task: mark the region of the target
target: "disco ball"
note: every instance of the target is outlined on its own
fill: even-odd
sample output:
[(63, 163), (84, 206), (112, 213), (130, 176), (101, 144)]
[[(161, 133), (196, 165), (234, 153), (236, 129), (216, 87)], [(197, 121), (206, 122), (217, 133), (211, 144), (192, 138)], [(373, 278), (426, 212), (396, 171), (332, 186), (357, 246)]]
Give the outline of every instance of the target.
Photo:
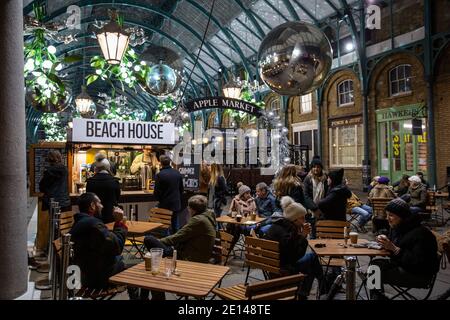
[(182, 81), (182, 75), (183, 65), (182, 60), (177, 53), (170, 49), (158, 46), (151, 46), (143, 53), (141, 57), (150, 67), (150, 69), (145, 80), (145, 89), (151, 94), (157, 96), (166, 96), (173, 93), (178, 89)]
[(258, 65), (259, 73), (264, 82), (274, 91), (281, 95), (296, 96), (303, 95), (312, 91), (321, 85), (331, 68), (333, 55), (331, 46), (325, 34), (318, 28), (311, 24), (303, 22), (287, 22), (275, 28), (263, 39), (258, 52)]

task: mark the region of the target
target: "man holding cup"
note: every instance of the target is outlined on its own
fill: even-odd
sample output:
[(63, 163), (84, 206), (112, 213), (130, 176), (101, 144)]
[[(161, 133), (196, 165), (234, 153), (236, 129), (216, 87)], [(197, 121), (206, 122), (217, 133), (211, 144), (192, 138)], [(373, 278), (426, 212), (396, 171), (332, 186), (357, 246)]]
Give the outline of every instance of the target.
[(420, 217), (411, 213), (409, 205), (403, 199), (397, 198), (388, 203), (386, 207), (387, 219), (391, 229), (389, 235), (379, 235), (376, 240), (384, 249), (391, 252), (390, 259), (374, 259), (371, 264), (380, 266), (382, 290), (371, 290), (371, 295), (372, 299), (383, 299), (387, 298), (382, 294), (384, 284), (390, 284), (402, 287), (421, 288), (426, 287), (432, 278), (439, 270), (439, 261), (437, 253), (437, 244), (436, 239), (429, 229), (421, 225)]

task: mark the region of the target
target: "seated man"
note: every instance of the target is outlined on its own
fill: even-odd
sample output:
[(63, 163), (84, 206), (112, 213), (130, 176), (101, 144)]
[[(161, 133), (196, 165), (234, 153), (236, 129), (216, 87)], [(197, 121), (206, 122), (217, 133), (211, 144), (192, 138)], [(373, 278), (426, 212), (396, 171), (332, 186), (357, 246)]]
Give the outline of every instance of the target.
[[(187, 224), (174, 234), (161, 239), (158, 239), (150, 235), (145, 237), (144, 243), (147, 249), (156, 248), (163, 248), (163, 256), (171, 256), (175, 248), (177, 251), (177, 259), (203, 263), (208, 263), (212, 255), (214, 245), (216, 236), (216, 223), (214, 213), (207, 211), (207, 197), (200, 195), (194, 195), (188, 201), (188, 209), (191, 217)], [(153, 299), (163, 299), (165, 295), (152, 292)], [(147, 290), (141, 290), (141, 298), (145, 299), (148, 294)]]
[(305, 277), (299, 295), (299, 299), (306, 299), (312, 286), (314, 278), (322, 279), (323, 271), (317, 256), (312, 252), (306, 253), (308, 246), (308, 242), (307, 237), (311, 230), (311, 225), (305, 222), (306, 209), (300, 204), (295, 202), (291, 197), (286, 196), (281, 199), (281, 205), (283, 209), (283, 217), (275, 218), (272, 219), (272, 225), (266, 234), (265, 239), (279, 242), (280, 254), (280, 266), (284, 273), (291, 274), (304, 273)]
[(79, 266), (81, 270), (81, 284), (90, 288), (104, 288), (108, 287), (108, 279), (113, 275), (123, 270), (124, 266), (121, 254), (125, 243), (127, 232), (127, 228), (126, 224), (122, 222), (123, 218), (123, 211), (116, 207), (113, 212), (113, 217), (115, 222), (113, 231), (109, 231), (101, 219), (101, 212), (103, 207), (99, 198), (93, 193), (84, 193), (79, 197), (78, 206), (80, 212), (74, 215), (74, 224), (70, 232), (72, 236), (70, 240), (74, 242), (74, 258), (75, 264)]
[(271, 217), (276, 210), (275, 197), (270, 191), (266, 183), (262, 182), (256, 185), (256, 195), (255, 201), (258, 215), (264, 217), (269, 218), (259, 225), (258, 230), (260, 235), (263, 235), (270, 228), (271, 222)]
[[(377, 241), (387, 250), (391, 252), (390, 259), (373, 259), (372, 264), (379, 266), (381, 270), (381, 284), (391, 284), (403, 287), (407, 287), (420, 288), (426, 286), (439, 269), (439, 260), (437, 252), (438, 250), (435, 236), (425, 227), (420, 224), (420, 217), (412, 214), (408, 205), (404, 200), (397, 198), (389, 202), (386, 207), (387, 217), (391, 230), (388, 237), (381, 235), (377, 237)], [(375, 290), (371, 292), (373, 298), (383, 298), (380, 292)]]

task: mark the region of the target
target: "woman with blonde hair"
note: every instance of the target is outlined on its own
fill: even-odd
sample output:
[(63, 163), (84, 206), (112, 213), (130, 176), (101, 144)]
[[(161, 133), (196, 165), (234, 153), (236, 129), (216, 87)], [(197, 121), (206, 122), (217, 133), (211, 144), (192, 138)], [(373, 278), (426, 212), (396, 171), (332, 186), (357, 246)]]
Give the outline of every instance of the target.
[(282, 212), (280, 201), (283, 196), (288, 196), (292, 198), (296, 202), (302, 204), (306, 208), (316, 212), (317, 206), (309, 199), (305, 197), (303, 189), (303, 184), (301, 180), (297, 174), (297, 170), (295, 165), (285, 165), (281, 170), (279, 176), (275, 179), (274, 184), (274, 191), (275, 189), (277, 211)]
[(227, 187), (222, 166), (219, 164), (213, 163), (211, 165), (209, 185), (208, 204), (208, 208), (213, 208), (215, 213), (216, 217), (220, 216), (222, 212), (222, 206), (226, 205), (226, 201)]

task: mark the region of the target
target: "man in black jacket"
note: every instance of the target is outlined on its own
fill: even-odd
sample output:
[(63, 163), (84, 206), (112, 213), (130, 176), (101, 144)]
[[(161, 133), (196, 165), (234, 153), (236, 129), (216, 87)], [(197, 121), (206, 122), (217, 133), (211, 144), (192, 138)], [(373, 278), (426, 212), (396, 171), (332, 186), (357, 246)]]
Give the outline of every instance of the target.
[(307, 237), (311, 231), (311, 225), (305, 222), (306, 209), (300, 204), (295, 202), (291, 197), (286, 196), (281, 199), (281, 205), (283, 209), (283, 217), (272, 219), (272, 225), (265, 235), (265, 239), (279, 242), (280, 256), (280, 266), (283, 273), (291, 274), (304, 273), (305, 277), (299, 295), (299, 299), (306, 299), (313, 284), (314, 278), (321, 279), (323, 275), (321, 266), (317, 256), (312, 252), (306, 253), (308, 246), (308, 242)]
[(173, 212), (172, 217), (172, 232), (174, 233), (178, 230), (177, 217), (182, 208), (182, 197), (184, 189), (182, 176), (178, 170), (173, 169), (170, 165), (171, 161), (169, 157), (163, 154), (160, 158), (161, 168), (155, 179), (154, 196), (159, 203), (158, 207), (170, 210)]
[(91, 288), (107, 288), (109, 277), (123, 270), (124, 266), (121, 255), (126, 238), (127, 232), (127, 228), (126, 224), (122, 222), (123, 218), (123, 211), (117, 207), (113, 213), (115, 223), (113, 231), (109, 231), (106, 225), (99, 219), (103, 207), (99, 198), (94, 193), (86, 193), (81, 195), (78, 201), (78, 205), (80, 213), (75, 214), (74, 218), (75, 222), (70, 232), (72, 236), (71, 240), (74, 242), (74, 262), (81, 268), (81, 279), (82, 285)]
[[(388, 237), (381, 235), (377, 237), (377, 241), (381, 244), (383, 248), (391, 252), (390, 259), (373, 259), (372, 264), (379, 266), (381, 271), (381, 284), (391, 284), (403, 287), (421, 288), (425, 287), (439, 270), (439, 263), (437, 242), (435, 237), (430, 230), (420, 224), (420, 217), (411, 213), (409, 206), (404, 200), (397, 198), (390, 202), (386, 207), (387, 218), (391, 229), (390, 233)], [(376, 291), (372, 291), (373, 296), (381, 298), (380, 293)]]
[(347, 204), (347, 200), (352, 196), (351, 192), (343, 182), (344, 170), (343, 168), (330, 172), (328, 176), (328, 192), (325, 198), (319, 201), (318, 206), (322, 214), (322, 220), (333, 220), (346, 221)]
[(100, 199), (104, 207), (101, 214), (101, 218), (104, 223), (109, 223), (114, 221), (113, 216), (113, 208), (118, 205), (120, 194), (120, 185), (118, 180), (110, 174), (110, 165), (108, 159), (103, 159), (96, 162), (96, 174), (92, 177), (87, 180), (86, 191), (91, 192), (97, 195)]

